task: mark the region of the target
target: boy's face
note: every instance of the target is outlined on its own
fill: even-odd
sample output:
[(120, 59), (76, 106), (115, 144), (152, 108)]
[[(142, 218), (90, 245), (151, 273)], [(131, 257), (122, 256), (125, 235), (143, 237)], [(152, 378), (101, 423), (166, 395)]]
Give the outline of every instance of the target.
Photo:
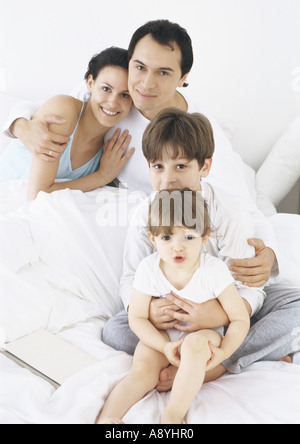
[(165, 159), (153, 163), (149, 163), (149, 172), (150, 178), (154, 191), (172, 190), (188, 188), (194, 191), (201, 191), (201, 178), (208, 175), (211, 167), (212, 159), (207, 159), (202, 169), (200, 169), (197, 159), (191, 161), (185, 158), (181, 158), (179, 157), (175, 159), (165, 156)]
[(181, 62), (182, 57), (180, 48), (174, 43), (175, 49), (172, 51), (171, 47), (160, 44), (154, 40), (150, 34), (140, 40), (137, 44), (129, 64), (129, 92), (137, 109), (147, 118), (151, 120), (163, 109), (172, 106), (176, 106), (176, 100), (177, 96), (176, 91), (176, 87), (182, 87), (186, 80), (187, 76), (182, 77)]

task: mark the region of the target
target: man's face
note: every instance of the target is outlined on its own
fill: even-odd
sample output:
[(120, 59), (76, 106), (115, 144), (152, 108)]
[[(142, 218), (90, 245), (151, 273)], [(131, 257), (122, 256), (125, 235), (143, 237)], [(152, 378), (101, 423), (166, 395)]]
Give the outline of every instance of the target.
[(175, 42), (173, 51), (171, 47), (162, 45), (155, 41), (151, 35), (147, 35), (138, 42), (136, 46), (132, 57), (129, 64), (129, 92), (137, 109), (147, 118), (151, 120), (161, 110), (171, 106), (176, 106), (177, 97), (176, 92), (176, 87), (182, 87), (188, 75), (182, 77), (181, 66), (181, 59), (182, 57), (181, 50)]

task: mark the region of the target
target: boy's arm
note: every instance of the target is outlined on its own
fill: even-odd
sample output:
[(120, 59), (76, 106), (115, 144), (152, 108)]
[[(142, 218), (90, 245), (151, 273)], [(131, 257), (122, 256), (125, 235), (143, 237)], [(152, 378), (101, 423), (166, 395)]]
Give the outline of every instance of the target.
[[(274, 229), (269, 221), (257, 208), (254, 202), (250, 200), (242, 200), (235, 196), (224, 194), (218, 190), (219, 200), (222, 199), (222, 204), (229, 209), (233, 207), (233, 217), (225, 220), (221, 227), (221, 232), (219, 236), (220, 242), (219, 248), (221, 251), (219, 255), (227, 259), (227, 265), (232, 266), (231, 271), (237, 274), (236, 279), (251, 287), (261, 287), (272, 277), (276, 277), (279, 272), (279, 264), (280, 258)], [(239, 218), (244, 212), (244, 217), (240, 223)], [(229, 237), (234, 241), (228, 242)]]
[(142, 260), (153, 253), (153, 246), (144, 227), (147, 225), (149, 203), (147, 199), (138, 205), (134, 213), (136, 216), (130, 219), (124, 247), (123, 260), (123, 272), (120, 281), (120, 296), (126, 310), (128, 311), (130, 301), (133, 289), (134, 276), (139, 265)]

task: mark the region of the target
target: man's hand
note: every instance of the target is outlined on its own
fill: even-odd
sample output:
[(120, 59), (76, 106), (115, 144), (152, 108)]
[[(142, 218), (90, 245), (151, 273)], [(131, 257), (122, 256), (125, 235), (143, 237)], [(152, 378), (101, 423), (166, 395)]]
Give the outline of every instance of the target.
[(18, 119), (12, 124), (11, 129), (12, 134), (22, 142), (32, 154), (36, 155), (41, 159), (45, 161), (54, 161), (61, 157), (66, 148), (70, 138), (53, 133), (49, 129), (50, 124), (64, 124), (65, 120), (55, 116), (47, 116), (42, 118), (35, 118), (29, 121), (25, 119)]
[(254, 246), (255, 250), (255, 258), (246, 259), (232, 260), (231, 263), (230, 270), (235, 273), (234, 278), (239, 281), (250, 287), (258, 287), (262, 286), (269, 280), (271, 272), (275, 262), (275, 256), (274, 252), (270, 248), (266, 247), (263, 241), (259, 239), (249, 239), (248, 241), (249, 245)]

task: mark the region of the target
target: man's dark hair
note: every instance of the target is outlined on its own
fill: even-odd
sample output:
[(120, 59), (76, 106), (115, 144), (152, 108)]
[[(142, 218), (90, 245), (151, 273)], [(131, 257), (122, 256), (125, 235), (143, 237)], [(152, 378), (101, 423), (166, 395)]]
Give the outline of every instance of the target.
[[(168, 46), (174, 51), (174, 42), (178, 45), (181, 51), (182, 56), (181, 65), (182, 77), (190, 72), (194, 59), (191, 39), (186, 30), (179, 25), (166, 20), (157, 20), (155, 21), (150, 21), (136, 30), (132, 37), (128, 50), (128, 56), (130, 61), (132, 57), (136, 46), (141, 39), (150, 34), (156, 42), (162, 45)], [(189, 86), (185, 82), (184, 87)]]

